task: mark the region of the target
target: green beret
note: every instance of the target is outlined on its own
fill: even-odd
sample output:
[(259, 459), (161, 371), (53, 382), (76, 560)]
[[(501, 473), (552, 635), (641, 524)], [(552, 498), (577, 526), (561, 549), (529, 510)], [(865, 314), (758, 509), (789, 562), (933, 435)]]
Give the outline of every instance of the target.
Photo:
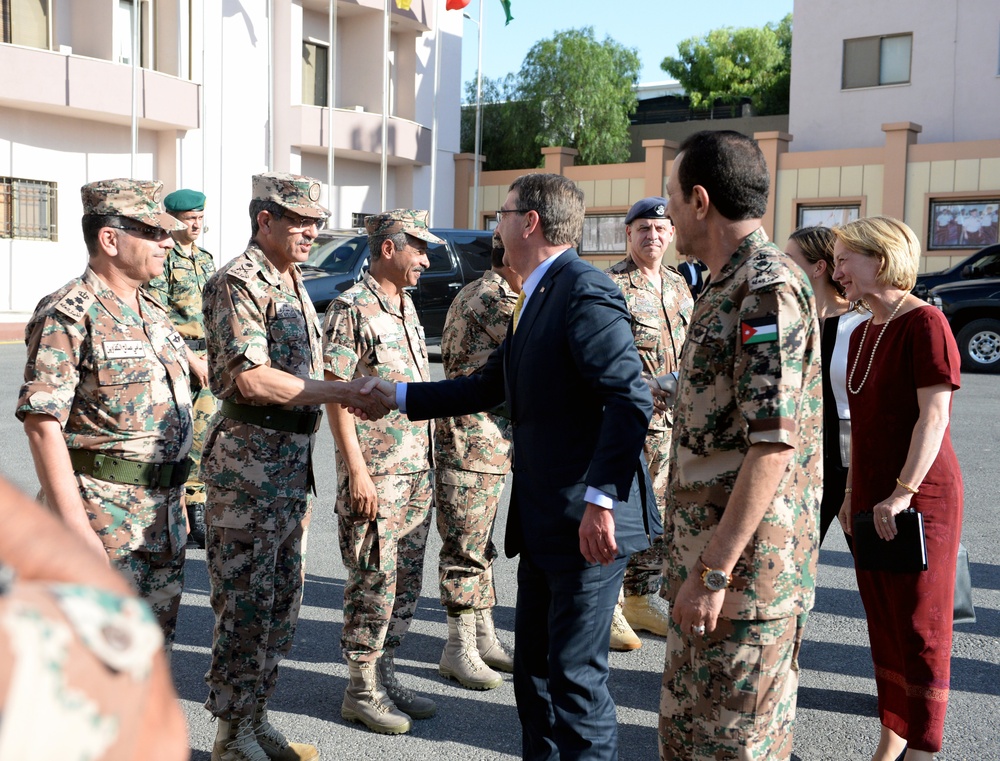
[(167, 195), (164, 199), (164, 205), (167, 211), (172, 213), (177, 212), (196, 211), (200, 211), (204, 209), (206, 197), (204, 193), (195, 190), (185, 189), (179, 189)]

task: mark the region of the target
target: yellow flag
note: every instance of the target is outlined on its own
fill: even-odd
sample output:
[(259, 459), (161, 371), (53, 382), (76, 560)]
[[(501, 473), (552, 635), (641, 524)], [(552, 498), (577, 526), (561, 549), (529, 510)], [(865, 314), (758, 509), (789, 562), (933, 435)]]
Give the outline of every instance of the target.
[(402, 10), (406, 11), (410, 10), (412, 0), (395, 0), (398, 8)]

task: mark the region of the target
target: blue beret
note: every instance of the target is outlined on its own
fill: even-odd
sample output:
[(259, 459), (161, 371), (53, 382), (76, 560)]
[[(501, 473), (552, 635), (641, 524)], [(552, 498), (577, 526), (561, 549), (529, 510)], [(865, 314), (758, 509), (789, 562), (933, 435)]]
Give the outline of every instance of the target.
[(667, 210), (667, 199), (663, 197), (655, 196), (642, 199), (634, 204), (630, 209), (625, 219), (626, 226), (636, 219), (665, 219), (668, 217)]
[(187, 189), (179, 189), (167, 195), (163, 202), (165, 208), (169, 213), (191, 211), (200, 211), (204, 209), (206, 197), (204, 193), (198, 191)]

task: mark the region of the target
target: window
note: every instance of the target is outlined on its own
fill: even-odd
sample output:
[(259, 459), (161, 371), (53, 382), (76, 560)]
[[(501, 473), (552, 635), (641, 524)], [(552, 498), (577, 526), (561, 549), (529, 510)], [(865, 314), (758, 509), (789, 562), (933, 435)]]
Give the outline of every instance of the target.
[(586, 216), (584, 220), (583, 237), (581, 245), (581, 253), (594, 254), (602, 253), (623, 254), (627, 249), (627, 241), (624, 221), (625, 214)]
[(56, 202), (56, 183), (0, 177), (0, 238), (10, 238), (44, 240), (56, 240), (55, 208)]
[(1000, 198), (981, 198), (969, 201), (951, 199), (931, 202), (929, 220), (928, 249), (978, 248), (998, 243), (998, 210), (1000, 210)]
[(481, 234), (457, 234), (450, 236), (453, 245), (463, 260), (475, 271), (484, 272), (492, 268), (492, 235)]
[(135, 20), (134, 15), (137, 2), (139, 6), (139, 41), (138, 58), (139, 66), (149, 67), (150, 63), (148, 44), (151, 32), (150, 23), (150, 9), (148, 0), (118, 0), (117, 10), (114, 19), (114, 54), (118, 63), (131, 65), (133, 56), (133, 33)]
[(302, 104), (307, 105), (312, 105), (324, 107), (328, 105), (327, 90), (328, 68), (328, 47), (323, 44), (304, 40), (302, 50), (303, 67), (302, 78)]
[(844, 41), (842, 89), (862, 88), (905, 83), (910, 82), (910, 70), (912, 39), (912, 33), (887, 36), (850, 39)]
[(429, 265), (426, 272), (431, 273), (446, 273), (454, 270), (454, 266), (450, 252), (447, 244), (439, 244), (429, 243), (426, 250)]
[(835, 227), (858, 219), (860, 215), (860, 206), (855, 204), (846, 204), (844, 205), (831, 205), (815, 206), (799, 205), (797, 211), (797, 228), (818, 226), (825, 227)]
[(0, 42), (48, 49), (48, 26), (49, 0), (0, 0)]

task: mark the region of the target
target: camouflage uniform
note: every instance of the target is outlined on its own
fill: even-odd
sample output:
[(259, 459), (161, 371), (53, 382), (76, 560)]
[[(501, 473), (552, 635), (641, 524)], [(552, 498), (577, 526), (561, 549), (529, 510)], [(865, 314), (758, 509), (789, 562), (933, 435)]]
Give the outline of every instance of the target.
[(733, 570), (716, 631), (695, 637), (672, 624), (668, 640), (659, 722), (661, 759), (782, 759), (790, 757), (797, 682), (797, 655), (806, 616), (813, 604), (818, 545), (817, 523), (822, 477), (820, 445), (822, 424), (819, 332), (812, 291), (800, 270), (769, 242), (761, 228), (748, 236), (698, 299), (682, 356), (673, 438), (670, 499), (665, 524), (665, 578), (671, 603), (701, 556), (721, 518), (747, 450), (755, 443), (783, 443), (794, 447), (794, 454), (769, 508)]
[(31, 758), (38, 754), (40, 738), (44, 738), (47, 755), (67, 761), (126, 761), (142, 755), (136, 739), (147, 703), (149, 679), (154, 656), (164, 640), (147, 607), (135, 599), (121, 597), (110, 592), (68, 584), (48, 584), (33, 582), (15, 584), (0, 595), (0, 759)]
[[(291, 647), (299, 612), (304, 574), (303, 554), (310, 511), (309, 491), (313, 486), (311, 463), (314, 433), (291, 433), (242, 422), (217, 414), (208, 428), (201, 473), (207, 487), (206, 526), (206, 556), (211, 584), (211, 601), (216, 617), (211, 667), (205, 678), (211, 691), (205, 705), (215, 716), (245, 715), (257, 700), (268, 698), (275, 688), (278, 664)], [(296, 266), (289, 269), (295, 287), (286, 286), (280, 273), (255, 243), (224, 267), (208, 282), (203, 295), (211, 388), (217, 399), (245, 403), (236, 386), (236, 376), (264, 364), (300, 378), (322, 380), (321, 340), (318, 319)], [(316, 406), (288, 406), (288, 410), (319, 414)]]
[[(202, 304), (202, 293), (208, 280), (216, 272), (213, 256), (193, 243), (190, 256), (177, 243), (166, 257), (163, 274), (149, 282), (146, 288), (165, 308), (171, 320), (191, 350), (202, 359), (207, 358)], [(199, 474), (205, 435), (209, 423), (217, 408), (217, 403), (209, 387), (200, 387), (193, 375), (191, 381), (194, 421), (192, 448), (189, 455), (192, 462), (191, 475), (186, 485), (186, 499), (188, 506), (205, 503), (205, 488)]]
[[(358, 441), (377, 493), (378, 511), (377, 519), (364, 525), (353, 523), (348, 472), (341, 452), (337, 452), (338, 489), (336, 506), (342, 559), (346, 569), (342, 646), (345, 658), (360, 662), (377, 660), (383, 650), (399, 647), (414, 613), (422, 581), (423, 561), (433, 493), (431, 478), (430, 423), (412, 423), (396, 410), (377, 421), (355, 420)], [(324, 369), (340, 381), (362, 376), (377, 376), (393, 382), (429, 381), (429, 369), (423, 331), (410, 296), (403, 290), (399, 307), (395, 306), (375, 279), (367, 272), (359, 283), (337, 298), (327, 311), (324, 326)]]
[[(141, 316), (128, 306), (88, 267), (84, 275), (41, 300), (26, 328), (27, 362), (16, 414), (22, 422), (27, 414), (47, 414), (60, 422), (69, 451), (82, 450), (144, 463), (181, 463), (187, 457), (193, 434), (187, 358), (182, 339), (154, 299), (140, 290)], [(76, 479), (94, 531), (101, 537), (112, 563), (131, 580), (138, 593), (149, 603), (161, 625), (168, 646), (172, 643), (182, 590), (186, 534), (182, 503), (183, 487), (135, 486), (103, 480), (77, 472)]]
[[(510, 465), (512, 432), (509, 419), (498, 414), (484, 412), (461, 417), (438, 419), (435, 426), (435, 498), (438, 530), (442, 540), (439, 562), (440, 602), (450, 608), (493, 608), (496, 602), (491, 566), (498, 553), (492, 539), (495, 516)], [(518, 297), (502, 276), (491, 270), (461, 290), (448, 310), (441, 345), (443, 367), (448, 378), (472, 374), (480, 369), (494, 349), (502, 343)]]
[[(645, 373), (654, 377), (677, 371), (681, 352), (694, 303), (683, 277), (672, 268), (660, 265), (661, 287), (659, 292), (639, 270), (630, 256), (605, 271), (622, 291), (632, 317), (632, 330)], [(674, 413), (669, 409), (663, 412), (654, 411), (644, 445), (644, 450), (657, 504), (663, 520), (667, 496), (671, 431)], [(663, 558), (663, 538), (656, 536), (650, 548), (631, 556), (626, 568), (623, 587), (626, 596), (639, 596), (654, 593), (659, 589)]]

